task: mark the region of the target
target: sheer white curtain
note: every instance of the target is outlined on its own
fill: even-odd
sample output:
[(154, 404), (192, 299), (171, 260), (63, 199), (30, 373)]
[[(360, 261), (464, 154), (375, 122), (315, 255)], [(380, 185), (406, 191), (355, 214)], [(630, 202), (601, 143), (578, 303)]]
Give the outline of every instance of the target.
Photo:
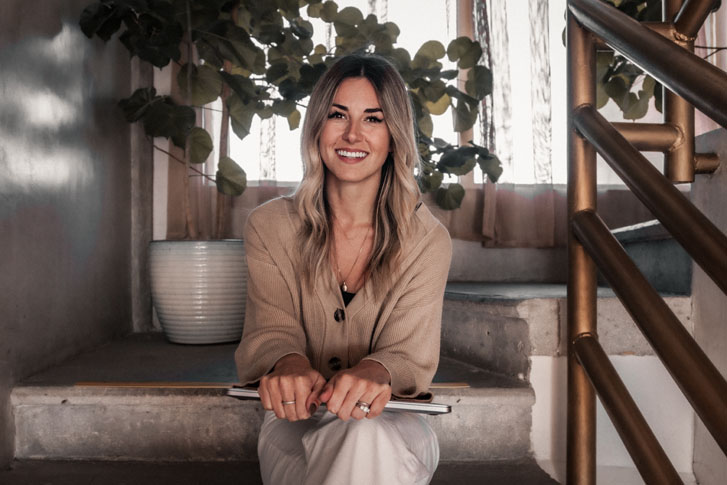
[(475, 7), (477, 36), (486, 53), (484, 60), (493, 71), (493, 95), (483, 106), (481, 133), (485, 143), (502, 161), (504, 170), (501, 181), (494, 186), (486, 182), (484, 201), (482, 231), (488, 245), (516, 247), (548, 247), (564, 244), (563, 238), (558, 236), (556, 229), (556, 204), (562, 205), (563, 198), (552, 187), (559, 170), (554, 170), (551, 38), (550, 20), (553, 6), (549, 0), (479, 0)]

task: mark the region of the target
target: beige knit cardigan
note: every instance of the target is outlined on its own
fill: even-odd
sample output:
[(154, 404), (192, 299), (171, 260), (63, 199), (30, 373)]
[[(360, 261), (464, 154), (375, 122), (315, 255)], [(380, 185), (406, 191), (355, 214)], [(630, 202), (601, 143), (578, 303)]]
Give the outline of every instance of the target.
[(328, 278), (320, 278), (312, 288), (304, 282), (296, 268), (297, 254), (296, 234), (301, 223), (289, 198), (278, 198), (258, 207), (249, 216), (244, 233), (249, 274), (245, 323), (242, 340), (235, 354), (239, 379), (242, 384), (251, 384), (269, 372), (280, 358), (293, 353), (302, 355), (328, 380), (337, 370), (352, 367), (363, 359), (375, 360), (390, 372), (393, 395), (404, 397), (414, 396), (427, 391), (438, 364), (440, 348), (440, 330), (444, 290), (451, 258), (451, 241), (447, 231), (423, 204), (416, 209), (413, 234), (403, 245), (403, 258), (396, 268), (390, 287), (374, 294), (370, 278), (346, 307), (331, 268), (327, 270)]

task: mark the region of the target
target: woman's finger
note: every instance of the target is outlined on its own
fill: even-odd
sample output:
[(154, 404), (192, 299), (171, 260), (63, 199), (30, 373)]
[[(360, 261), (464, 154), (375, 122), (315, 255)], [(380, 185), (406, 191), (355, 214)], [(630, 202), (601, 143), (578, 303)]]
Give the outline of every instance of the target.
[(370, 419), (374, 418), (380, 415), (383, 411), (387, 403), (391, 398), (391, 392), (389, 387), (375, 397), (369, 407), (370, 411), (365, 417)]
[(279, 378), (271, 378), (268, 382), (268, 389), (270, 404), (276, 416), (280, 419), (284, 419), (286, 415), (285, 411), (282, 404), (282, 400), (281, 393), (279, 385)]
[(305, 404), (308, 411), (309, 415), (313, 415), (317, 410), (320, 406), (321, 402), (321, 396), (324, 388), (326, 384), (326, 381), (321, 374), (317, 374), (310, 392)]
[(376, 394), (372, 392), (367, 392), (357, 399), (353, 409), (350, 416), (357, 420), (363, 419), (369, 416), (371, 410), (371, 406), (375, 399)]
[(273, 410), (271, 402), (270, 395), (268, 389), (267, 378), (263, 377), (258, 388), (258, 391), (263, 409), (267, 411)]
[(308, 398), (311, 393), (312, 382), (308, 376), (300, 376), (295, 378), (294, 382), (295, 396), (296, 401), (295, 406), (296, 414), (298, 419), (306, 419), (310, 417), (307, 405)]
[(293, 378), (288, 377), (280, 378), (280, 389), (281, 403), (284, 413), (283, 417), (291, 421), (295, 421), (299, 419), (296, 408), (296, 391)]

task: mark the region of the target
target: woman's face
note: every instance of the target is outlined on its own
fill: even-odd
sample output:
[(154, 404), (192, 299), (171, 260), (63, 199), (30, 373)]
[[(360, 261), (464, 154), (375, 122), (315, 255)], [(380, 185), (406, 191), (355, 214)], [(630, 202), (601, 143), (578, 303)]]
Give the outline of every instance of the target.
[(372, 85), (365, 77), (346, 78), (337, 89), (319, 140), (319, 149), (324, 163), (328, 171), (327, 181), (337, 183), (359, 183), (370, 182), (378, 188), (381, 175), (381, 169), (389, 153), (390, 135), (378, 98)]

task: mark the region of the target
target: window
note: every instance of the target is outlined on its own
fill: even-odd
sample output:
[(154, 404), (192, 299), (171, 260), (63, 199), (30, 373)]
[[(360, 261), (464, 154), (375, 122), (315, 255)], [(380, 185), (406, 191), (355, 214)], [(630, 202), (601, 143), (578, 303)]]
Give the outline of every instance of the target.
[[(231, 134), (230, 147), (230, 154), (246, 171), (249, 185), (294, 182), (300, 181), (302, 175), (302, 164), (299, 148), (300, 128), (290, 132), (286, 120), (275, 117), (265, 120), (255, 117), (250, 134), (243, 141)], [(372, 0), (337, 0), (339, 9), (351, 6), (359, 9), (365, 16), (371, 13), (377, 15), (379, 22), (390, 21), (396, 23), (401, 32), (396, 46), (404, 47), (413, 55), (423, 43), (429, 40), (438, 40), (446, 46), (456, 35), (456, 0), (422, 0), (410, 1)], [(456, 144), (456, 134), (453, 130), (451, 116), (447, 113), (434, 118), (434, 131), (436, 135)], [(326, 24), (318, 19), (310, 19), (314, 26), (314, 44), (322, 44), (330, 48), (335, 39), (335, 32), (328, 29)], [(442, 63), (449, 63), (445, 56)], [(300, 103), (306, 105), (307, 99)], [(299, 108), (304, 115), (304, 108)], [(453, 63), (449, 68), (454, 68)]]

